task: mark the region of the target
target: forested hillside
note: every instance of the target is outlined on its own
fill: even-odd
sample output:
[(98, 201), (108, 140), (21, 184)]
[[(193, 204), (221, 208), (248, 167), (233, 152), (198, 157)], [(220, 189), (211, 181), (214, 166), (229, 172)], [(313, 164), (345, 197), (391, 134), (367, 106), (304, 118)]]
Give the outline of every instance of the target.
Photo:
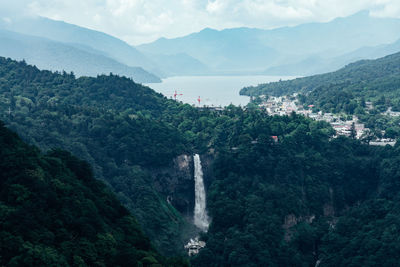
[[(298, 99), (301, 104), (305, 106), (313, 105), (314, 112), (320, 110), (324, 112), (354, 114), (364, 123), (366, 127), (372, 129), (379, 134), (380, 130), (385, 130), (388, 137), (400, 137), (399, 121), (398, 117), (385, 116), (385, 111), (400, 111), (400, 53), (396, 53), (376, 60), (364, 60), (353, 63), (335, 72), (325, 74), (266, 84), (262, 84), (254, 87), (243, 88), (240, 93), (246, 95), (258, 96), (261, 95), (273, 95), (275, 96), (299, 93)], [(366, 102), (370, 102), (368, 106)]]
[(0, 208), (0, 266), (149, 266), (153, 264), (161, 264), (167, 266), (178, 266), (184, 263), (169, 261), (159, 255), (142, 232), (136, 220), (103, 183), (93, 178), (91, 167), (85, 162), (76, 158), (66, 151), (54, 150), (42, 155), (37, 148), (26, 144), (0, 122)]
[(1, 117), (9, 127), (18, 132), (24, 140), (36, 145), (45, 151), (52, 148), (63, 148), (88, 161), (93, 167), (95, 176), (109, 184), (128, 208), (135, 214), (141, 224), (147, 226), (143, 229), (157, 247), (162, 247), (163, 252), (181, 250), (184, 241), (181, 237), (187, 224), (172, 206), (159, 196), (152, 186), (150, 175), (146, 170), (150, 166), (154, 167), (169, 165), (174, 157), (186, 151), (183, 135), (176, 129), (160, 120), (160, 116), (169, 105), (177, 106), (174, 102), (167, 100), (159, 94), (133, 82), (129, 79), (115, 76), (101, 76), (97, 78), (76, 78), (69, 74), (55, 74), (48, 71), (41, 71), (25, 64), (2, 58), (0, 66), (0, 95)]
[[(213, 175), (205, 180), (209, 215), (212, 220), (208, 233), (200, 235), (206, 242), (206, 247), (190, 261), (195, 266), (314, 266), (318, 262), (323, 266), (393, 266), (400, 254), (395, 233), (400, 226), (398, 205), (399, 191), (398, 179), (400, 154), (400, 147), (374, 147), (346, 137), (332, 138), (334, 132), (328, 123), (315, 121), (295, 114), (288, 116), (269, 116), (251, 104), (245, 108), (230, 106), (221, 111), (203, 108), (199, 109), (167, 99), (149, 88), (136, 84), (129, 79), (112, 75), (77, 79), (72, 74), (41, 71), (24, 63), (2, 58), (0, 66), (0, 115), (9, 127), (17, 131), (24, 139), (46, 151), (58, 147), (69, 150), (73, 154), (88, 161), (93, 167), (95, 177), (106, 182), (138, 220), (144, 231), (163, 254), (183, 253), (183, 244), (197, 233), (162, 191), (177, 185), (169, 183), (176, 177), (159, 174), (158, 170), (172, 165), (177, 156), (198, 153), (209, 162), (207, 167)], [(193, 193), (187, 189), (179, 192), (183, 202), (190, 201)]]
[[(226, 145), (221, 147), (214, 166), (215, 174), (214, 180), (208, 191), (209, 214), (213, 219), (208, 233), (203, 237), (208, 244), (192, 262), (194, 266), (315, 266), (318, 261), (321, 266), (393, 266), (399, 259), (398, 237), (395, 233), (400, 226), (398, 204), (399, 193), (398, 180), (398, 161), (400, 157), (399, 146), (385, 148), (369, 146), (345, 137), (330, 140), (332, 130), (328, 124), (309, 120), (297, 115), (278, 117), (269, 117), (257, 112), (252, 113), (244, 112), (234, 121), (224, 124), (220, 142)], [(270, 135), (277, 135), (280, 139), (274, 142)]]
[[(315, 91), (321, 94), (336, 94), (342, 91), (350, 93), (356, 96), (374, 96), (374, 94), (385, 93), (378, 89), (383, 89), (387, 83), (394, 83), (400, 72), (400, 53), (396, 53), (376, 60), (363, 60), (350, 64), (343, 68), (334, 72), (291, 80), (275, 82), (243, 88), (240, 93), (243, 95), (255, 96), (260, 95), (272, 95), (276, 96), (297, 93), (307, 93)], [(397, 88), (392, 87), (386, 88), (386, 92)], [(381, 88), (377, 86), (383, 81), (385, 81)]]
[[(1, 118), (26, 141), (39, 147), (45, 151), (54, 148), (62, 148), (87, 161), (93, 168), (95, 177), (107, 183), (138, 220), (158, 250), (167, 255), (183, 253), (183, 246), (197, 231), (167, 200), (168, 195), (163, 194), (159, 184), (163, 184), (169, 187), (175, 187), (167, 184), (171, 174), (154, 174), (160, 169), (172, 167), (173, 161), (177, 156), (196, 152), (204, 153), (215, 141), (221, 128), (217, 125), (229, 118), (208, 110), (200, 111), (190, 106), (170, 100), (148, 88), (135, 83), (131, 80), (113, 75), (94, 78), (88, 77), (77, 78), (70, 74), (42, 71), (23, 62), (18, 62), (8, 59), (0, 58), (0, 98)], [(186, 181), (178, 196), (185, 203), (195, 196), (193, 191), (182, 191), (188, 186)], [(193, 208), (186, 204), (185, 213), (189, 208), (189, 216)]]

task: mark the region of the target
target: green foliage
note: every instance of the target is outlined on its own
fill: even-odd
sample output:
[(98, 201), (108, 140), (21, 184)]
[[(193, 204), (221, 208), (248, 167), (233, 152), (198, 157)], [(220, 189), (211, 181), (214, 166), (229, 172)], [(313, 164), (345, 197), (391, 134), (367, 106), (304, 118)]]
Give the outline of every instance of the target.
[[(76, 79), (71, 75), (46, 72), (4, 58), (0, 67), (0, 107), (6, 112), (10, 106), (12, 113), (0, 113), (3, 119), (25, 139), (45, 150), (51, 149), (46, 156), (42, 156), (43, 164), (38, 168), (28, 160), (38, 154), (37, 150), (14, 162), (10, 170), (27, 169), (27, 175), (39, 183), (51, 177), (51, 190), (43, 191), (43, 197), (54, 199), (60, 194), (66, 198), (84, 195), (76, 193), (75, 185), (65, 182), (69, 175), (74, 176), (78, 184), (97, 184), (91, 177), (91, 170), (87, 164), (54, 147), (61, 147), (86, 160), (93, 168), (94, 175), (105, 181), (135, 216), (156, 247), (171, 255), (182, 249), (188, 229), (182, 216), (165, 200), (166, 196), (156, 189), (152, 170), (165, 168), (171, 164), (174, 157), (183, 153), (207, 153), (213, 160), (211, 171), (214, 177), (207, 181), (207, 202), (212, 222), (208, 233), (200, 235), (208, 244), (191, 262), (195, 266), (315, 266), (318, 260), (327, 266), (371, 266), (383, 263), (391, 267), (397, 259), (397, 239), (391, 237), (397, 228), (397, 204), (399, 188), (400, 147), (373, 147), (346, 137), (332, 138), (333, 130), (328, 123), (308, 119), (294, 113), (290, 116), (268, 116), (260, 110), (250, 107), (245, 110), (231, 105), (222, 111), (199, 109), (167, 99), (149, 89), (117, 76), (104, 76)], [(147, 242), (148, 247), (138, 249), (141, 243), (131, 246), (113, 231), (128, 229), (136, 222), (124, 209), (116, 211), (94, 198), (89, 197), (78, 202), (64, 201), (73, 208), (70, 212), (57, 209), (72, 224), (73, 230), (85, 238), (70, 240), (67, 227), (56, 233), (42, 229), (38, 231), (25, 231), (27, 235), (49, 241), (42, 243), (31, 242), (22, 246), (25, 237), (2, 234), (7, 245), (1, 247), (2, 251), (21, 251), (26, 256), (15, 259), (15, 265), (22, 264), (23, 258), (32, 262), (48, 261), (55, 265), (96, 263), (99, 254), (110, 260), (118, 253), (117, 266), (135, 259), (143, 264), (188, 265), (180, 258), (165, 260), (158, 256)], [(15, 213), (15, 207), (31, 202), (38, 206), (42, 203), (30, 201), (35, 195), (29, 184), (17, 183), (7, 185), (7, 204), (0, 202), (0, 221)], [(346, 90), (335, 95), (331, 108), (363, 116), (368, 98)], [(375, 82), (382, 73), (390, 72), (390, 68), (370, 68), (367, 61), (348, 66), (357, 73), (347, 83), (356, 89), (365, 81)], [(391, 125), (385, 135), (397, 135), (399, 121), (389, 121), (377, 111), (369, 111), (366, 125)], [(124, 218), (116, 222), (122, 226), (108, 230), (107, 225), (119, 216), (120, 212), (125, 212)], [(390, 98), (375, 95), (377, 108), (388, 105)], [(58, 235), (67, 239), (60, 248), (47, 245), (59, 239)], [(32, 220), (28, 211), (28, 216), (18, 216), (22, 224)], [(361, 73), (364, 67), (376, 72), (375, 76)], [(138, 232), (127, 231), (133, 235), (131, 241), (140, 240)], [(305, 103), (312, 94), (305, 94), (299, 97)], [(108, 214), (110, 222), (102, 222), (103, 214)], [(338, 81), (346, 75), (337, 72)], [(174, 187), (165, 180), (162, 185)], [(4, 137), (11, 145), (13, 138)], [(343, 88), (342, 84), (330, 88)], [(64, 260), (64, 250), (69, 254)], [(18, 177), (17, 173), (6, 177)], [(384, 249), (391, 249), (386, 255)]]
[[(383, 91), (387, 93), (399, 88), (398, 86), (400, 81), (398, 76), (399, 68), (400, 53), (396, 53), (376, 60), (363, 60), (350, 64), (343, 68), (335, 72), (296, 79), (292, 80), (275, 82), (256, 86), (243, 88), (240, 94), (253, 96), (262, 95), (286, 95), (296, 93), (306, 93), (315, 91), (326, 94), (331, 93), (330, 97), (326, 96), (326, 101), (335, 101), (341, 98), (352, 98), (353, 94), (371, 97), (378, 93)], [(336, 95), (332, 92), (336, 90)]]
[[(330, 128), (328, 124), (309, 120), (294, 114), (289, 117), (272, 117), (264, 116), (260, 113), (245, 113), (235, 121), (235, 125), (224, 127), (226, 133), (221, 135), (227, 139), (219, 142), (231, 144), (239, 149), (233, 150), (226, 147), (220, 150), (214, 166), (215, 180), (209, 189), (209, 210), (213, 220), (208, 233), (205, 238), (207, 242), (207, 250), (202, 251), (193, 260), (194, 266), (314, 266), (321, 253), (324, 236), (329, 233), (329, 225), (336, 216), (344, 215), (347, 207), (368, 199), (378, 189), (377, 180), (380, 161), (374, 148), (346, 138), (330, 139)], [(272, 141), (271, 135), (278, 135), (278, 144)], [(328, 206), (334, 212), (330, 215)]]
[(109, 191), (103, 183), (94, 179), (88, 164), (74, 157), (70, 153), (59, 150), (52, 151), (45, 155), (41, 154), (37, 148), (26, 145), (13, 133), (0, 124), (0, 156), (1, 160), (0, 165), (0, 265), (5, 266), (130, 266), (154, 264), (167, 264), (167, 261), (154, 250), (149, 241), (143, 234), (136, 220), (130, 214)]
[[(106, 182), (123, 202), (137, 217), (145, 232), (159, 249), (166, 254), (175, 253), (182, 250), (184, 242), (188, 237), (181, 234), (189, 226), (183, 219), (152, 186), (151, 169), (170, 165), (174, 157), (189, 150), (191, 144), (183, 133), (179, 132), (170, 122), (161, 119), (168, 110), (178, 108), (178, 104), (147, 88), (133, 82), (129, 79), (112, 75), (93, 78), (84, 77), (76, 79), (73, 74), (60, 74), (47, 71), (39, 71), (36, 67), (28, 66), (23, 62), (16, 62), (8, 59), (0, 58), (0, 119), (4, 120), (10, 128), (18, 132), (22, 138), (46, 151), (55, 148), (62, 148), (87, 161), (92, 167), (96, 177)], [(85, 178), (86, 173), (76, 174)], [(86, 168), (80, 168), (80, 172), (86, 172)], [(4, 112), (10, 109), (12, 114)]]

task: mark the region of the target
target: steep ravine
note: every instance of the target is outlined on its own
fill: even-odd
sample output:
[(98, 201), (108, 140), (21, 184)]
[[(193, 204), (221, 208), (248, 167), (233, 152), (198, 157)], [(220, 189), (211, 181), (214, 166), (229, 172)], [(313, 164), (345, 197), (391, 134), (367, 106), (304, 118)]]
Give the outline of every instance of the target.
[[(192, 155), (188, 154), (182, 154), (175, 158), (170, 166), (150, 170), (153, 182), (153, 187), (176, 209), (186, 218), (193, 218), (193, 213), (195, 200), (194, 187), (194, 164)], [(202, 164), (204, 181), (206, 189), (211, 183), (213, 178), (212, 173), (213, 155), (209, 154), (201, 154), (200, 156)]]
[[(156, 168), (149, 170), (152, 178), (153, 187), (166, 202), (179, 212), (183, 219), (184, 223), (181, 227), (180, 231), (179, 242), (181, 244), (182, 252), (184, 246), (188, 240), (199, 233), (200, 229), (195, 226), (193, 221), (195, 201), (195, 190), (194, 169), (193, 154), (182, 154), (173, 159), (170, 165), (166, 167)], [(204, 185), (206, 189), (206, 192), (213, 179), (212, 172), (212, 166), (214, 158), (213, 154), (202, 154), (200, 155), (203, 172)]]

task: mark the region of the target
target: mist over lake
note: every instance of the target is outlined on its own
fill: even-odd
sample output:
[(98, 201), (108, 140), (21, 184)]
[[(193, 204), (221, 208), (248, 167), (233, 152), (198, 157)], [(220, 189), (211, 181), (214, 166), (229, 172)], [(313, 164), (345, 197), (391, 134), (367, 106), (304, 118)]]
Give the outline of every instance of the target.
[(288, 80), (296, 77), (290, 76), (262, 76), (257, 76), (179, 76), (167, 78), (162, 80), (162, 83), (157, 83), (147, 84), (148, 86), (170, 98), (174, 98), (175, 89), (178, 94), (177, 99), (185, 103), (198, 105), (197, 99), (200, 95), (201, 101), (201, 106), (205, 105), (210, 106), (226, 106), (230, 104), (245, 106), (249, 101), (249, 97), (239, 95), (239, 92), (243, 87), (282, 80)]

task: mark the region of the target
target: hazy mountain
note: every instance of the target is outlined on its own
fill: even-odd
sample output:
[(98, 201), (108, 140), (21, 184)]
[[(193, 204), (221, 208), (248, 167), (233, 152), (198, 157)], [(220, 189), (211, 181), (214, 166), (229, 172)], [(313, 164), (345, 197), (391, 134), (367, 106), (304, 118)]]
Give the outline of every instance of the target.
[(299, 75), (304, 76), (323, 73), (334, 71), (352, 62), (363, 59), (376, 59), (391, 54), (395, 53), (400, 51), (400, 39), (394, 43), (385, 45), (381, 45), (370, 47), (363, 47), (351, 52), (335, 57), (325, 57), (317, 55), (313, 55), (296, 63), (277, 66), (268, 68), (265, 72), (265, 74), (272, 75), (279, 75), (283, 73), (290, 75)]
[(157, 54), (170, 54), (185, 53), (203, 62), (215, 71), (247, 71), (251, 70), (255, 71), (261, 68), (265, 68), (267, 62), (273, 59), (276, 59), (278, 54), (276, 50), (268, 47), (258, 41), (258, 36), (261, 30), (244, 28), (219, 31), (207, 28), (198, 33), (194, 33), (184, 37), (172, 39), (162, 38), (152, 43), (144, 45), (138, 46), (138, 49), (143, 52)]
[(73, 43), (79, 45), (84, 45), (100, 51), (104, 55), (114, 59), (129, 66), (139, 66), (149, 70), (156, 66), (145, 56), (132, 46), (119, 39), (104, 33), (64, 22), (41, 17), (35, 18), (27, 18), (13, 21), (10, 23), (4, 23), (3, 27), (9, 30), (25, 34), (43, 37), (56, 41), (67, 43)]
[(292, 27), (286, 27), (270, 30), (243, 28), (226, 29), (219, 31), (207, 28), (199, 32), (182, 37), (171, 39), (161, 38), (153, 43), (141, 45), (136, 48), (121, 40), (101, 32), (96, 31), (59, 21), (43, 18), (30, 18), (0, 23), (0, 27), (17, 32), (45, 38), (65, 44), (83, 51), (113, 59), (127, 66), (139, 66), (162, 77), (180, 75), (235, 74), (259, 74), (263, 73), (277, 75), (308, 75), (326, 72), (335, 70), (355, 60), (367, 58), (375, 58), (396, 52), (399, 45), (387, 46), (400, 38), (400, 19), (394, 19), (370, 17), (366, 10), (345, 18), (338, 18), (326, 23), (310, 23)]
[(73, 72), (79, 76), (96, 76), (99, 74), (107, 74), (112, 73), (129, 77), (138, 82), (158, 82), (161, 80), (156, 76), (139, 67), (132, 67), (125, 65), (105, 56), (100, 52), (87, 47), (82, 46), (78, 47), (59, 42), (49, 40), (49, 39), (21, 34), (4, 30), (0, 30), (0, 55), (19, 60), (25, 59), (30, 64), (35, 64), (38, 68), (59, 71)]
[[(312, 23), (291, 27), (287, 27), (270, 30), (243, 28), (226, 29), (220, 31), (208, 29), (179, 38), (170, 39), (162, 38), (152, 43), (138, 46), (139, 51), (156, 54), (173, 54), (183, 52), (205, 63), (215, 71), (230, 71), (234, 72), (243, 71), (264, 72), (266, 68), (275, 68), (274, 74), (299, 74), (298, 70), (307, 70), (306, 74), (322, 72), (328, 67), (341, 67), (335, 60), (322, 64), (325, 60), (345, 55), (363, 47), (371, 47), (395, 42), (400, 36), (400, 19), (394, 19), (370, 17), (367, 11), (363, 11), (348, 17), (336, 19), (326, 23)], [(286, 70), (288, 66), (293, 66)]]
[(349, 59), (349, 62), (351, 62), (362, 59), (375, 59), (399, 52), (400, 52), (400, 39), (395, 42), (390, 44), (384, 45), (380, 45), (372, 47), (363, 47), (352, 52), (341, 56), (337, 58), (338, 60), (343, 59)]
[(153, 60), (162, 71), (161, 76), (166, 77), (164, 76), (187, 75), (206, 75), (212, 73), (207, 65), (202, 62), (184, 53), (179, 53), (171, 55), (157, 54), (145, 54)]
[(102, 32), (91, 30), (86, 28), (60, 21), (50, 20), (52, 19), (38, 17), (34, 18), (18, 20), (11, 23), (3, 23), (4, 28), (20, 33), (43, 37), (56, 41), (62, 42), (78, 48), (82, 50), (88, 50), (92, 54), (94, 48), (97, 53), (115, 60), (129, 66), (136, 66), (141, 67), (154, 73), (161, 77), (170, 76), (181, 74), (192, 75), (203, 75), (209, 73), (208, 67), (198, 60), (184, 53), (164, 54), (144, 54), (140, 52), (134, 47), (119, 39)]
[(342, 92), (348, 93), (348, 98), (354, 98), (359, 95), (365, 99), (374, 98), (384, 95), (388, 96), (389, 94), (394, 92), (397, 99), (399, 95), (400, 73), (400, 52), (374, 60), (361, 60), (350, 64), (334, 72), (299, 78), (291, 80), (268, 83), (255, 86), (246, 87), (241, 90), (240, 94), (256, 96), (259, 95), (284, 95), (296, 93), (302, 93), (308, 96), (318, 98), (318, 102), (322, 102), (321, 99), (325, 99), (327, 104), (330, 101), (343, 101), (343, 96), (339, 97)]

